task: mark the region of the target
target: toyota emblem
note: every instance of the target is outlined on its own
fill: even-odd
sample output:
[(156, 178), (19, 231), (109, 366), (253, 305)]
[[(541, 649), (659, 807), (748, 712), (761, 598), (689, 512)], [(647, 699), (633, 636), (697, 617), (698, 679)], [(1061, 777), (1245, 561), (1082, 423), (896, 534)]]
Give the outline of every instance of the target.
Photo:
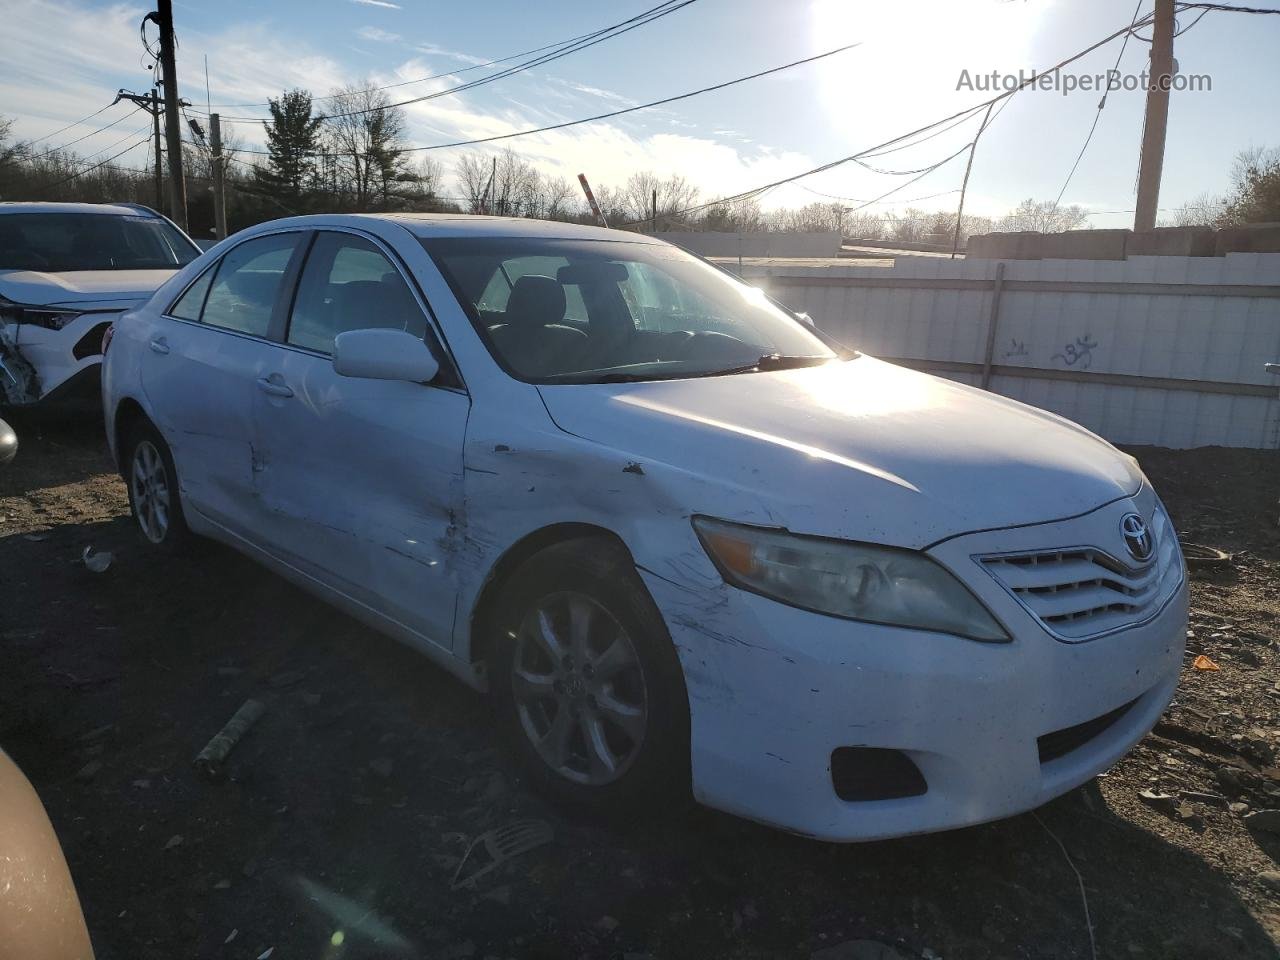
[(1135, 513), (1130, 513), (1121, 518), (1120, 529), (1129, 553), (1137, 562), (1145, 562), (1151, 559), (1154, 552), (1154, 538), (1145, 520), (1139, 515)]

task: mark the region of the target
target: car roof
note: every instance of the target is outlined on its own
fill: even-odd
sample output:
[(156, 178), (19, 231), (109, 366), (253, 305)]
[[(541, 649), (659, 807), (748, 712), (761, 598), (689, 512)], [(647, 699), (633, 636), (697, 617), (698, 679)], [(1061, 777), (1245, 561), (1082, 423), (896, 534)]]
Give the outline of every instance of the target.
[(156, 212), (140, 204), (105, 204), (62, 202), (0, 202), (0, 215), (9, 214), (34, 214), (49, 213), (91, 214), (159, 218)]
[(295, 217), (258, 225), (255, 229), (277, 225), (318, 228), (328, 225), (357, 225), (362, 221), (374, 219), (396, 223), (419, 238), (456, 237), (490, 238), (495, 237), (532, 237), (548, 239), (569, 239), (661, 243), (642, 234), (581, 224), (525, 218), (439, 213), (375, 213), (371, 214), (321, 214)]

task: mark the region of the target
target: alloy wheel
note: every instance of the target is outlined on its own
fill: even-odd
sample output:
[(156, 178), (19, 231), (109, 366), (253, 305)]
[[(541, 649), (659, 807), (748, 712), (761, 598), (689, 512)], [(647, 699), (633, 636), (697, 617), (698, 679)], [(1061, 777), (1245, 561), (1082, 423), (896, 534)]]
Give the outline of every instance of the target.
[(586, 594), (565, 591), (544, 597), (530, 609), (519, 628), (511, 671), (511, 683), (517, 713), (524, 733), (547, 766), (570, 781), (592, 786), (603, 786), (619, 779), (633, 763), (644, 742), (648, 714), (645, 678), (639, 657), (628, 633), (608, 610)]
[(152, 543), (159, 544), (164, 540), (169, 530), (171, 490), (167, 470), (160, 452), (151, 440), (143, 439), (134, 448), (130, 477), (130, 483), (137, 520), (144, 535)]

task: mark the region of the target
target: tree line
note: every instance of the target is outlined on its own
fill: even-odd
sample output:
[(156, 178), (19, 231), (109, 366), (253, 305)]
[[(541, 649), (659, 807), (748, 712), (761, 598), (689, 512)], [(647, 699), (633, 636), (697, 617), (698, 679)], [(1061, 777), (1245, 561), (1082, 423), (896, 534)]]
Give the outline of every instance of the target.
[[(311, 92), (296, 88), (269, 100), (269, 119), (263, 121), (266, 151), (247, 151), (242, 137), (224, 128), (223, 150), (229, 227), (234, 230), (280, 216), (321, 212), (458, 212), (593, 223), (594, 218), (576, 182), (544, 171), (514, 150), (462, 153), (448, 166), (431, 153), (412, 150), (407, 140), (407, 116), (384, 92), (366, 83), (333, 90), (320, 110)], [(637, 171), (619, 185), (593, 184), (598, 204), (611, 226), (751, 232), (834, 231), (851, 238), (949, 244), (957, 231), (955, 210), (911, 208), (896, 212), (873, 214), (861, 202), (826, 196), (799, 207), (763, 210), (757, 199), (723, 200), (705, 197), (699, 186), (684, 176)], [(150, 162), (129, 166), (12, 138), (12, 122), (0, 117), (0, 200), (134, 201), (162, 208)], [(1252, 150), (1238, 157), (1228, 197), (1200, 197), (1178, 210), (1171, 223), (1225, 225), (1280, 219), (1280, 150)], [(960, 237), (997, 230), (1056, 232), (1088, 226), (1089, 213), (1081, 207), (1027, 199), (1003, 217), (963, 216)], [(193, 237), (209, 237), (212, 230), (212, 159), (202, 130), (182, 146), (188, 186), (188, 218)]]

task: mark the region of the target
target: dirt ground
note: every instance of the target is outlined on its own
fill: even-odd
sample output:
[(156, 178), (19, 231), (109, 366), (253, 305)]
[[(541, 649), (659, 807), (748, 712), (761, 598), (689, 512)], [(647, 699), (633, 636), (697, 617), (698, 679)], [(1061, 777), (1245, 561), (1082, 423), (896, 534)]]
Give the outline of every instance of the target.
[[(698, 808), (626, 824), (575, 822), (527, 792), (498, 739), (485, 702), (421, 658), (329, 609), (230, 551), (214, 546), (168, 563), (149, 555), (134, 537), (121, 481), (112, 474), (97, 429), (24, 431), (19, 459), (0, 473), (0, 742), (33, 780), (60, 835), (100, 958), (236, 958), (493, 957), (654, 958), (1091, 958), (1082, 886), (1100, 958), (1275, 958), (1280, 917), (1280, 837), (1243, 818), (1280, 805), (1280, 589), (1280, 456), (1237, 451), (1135, 450), (1187, 539), (1234, 552), (1234, 566), (1193, 579), (1192, 653), (1174, 705), (1154, 733), (1108, 774), (1030, 815), (947, 834), (854, 846), (821, 845)], [(522, 817), (549, 821), (555, 838), (458, 892), (449, 883), (471, 837)], [(227, 779), (210, 783), (192, 770), (194, 755), (249, 696), (266, 700), (269, 711), (232, 754)], [(114, 553), (112, 567), (98, 575), (77, 562), (85, 545)], [(1219, 672), (1192, 669), (1197, 652), (1212, 658)]]

